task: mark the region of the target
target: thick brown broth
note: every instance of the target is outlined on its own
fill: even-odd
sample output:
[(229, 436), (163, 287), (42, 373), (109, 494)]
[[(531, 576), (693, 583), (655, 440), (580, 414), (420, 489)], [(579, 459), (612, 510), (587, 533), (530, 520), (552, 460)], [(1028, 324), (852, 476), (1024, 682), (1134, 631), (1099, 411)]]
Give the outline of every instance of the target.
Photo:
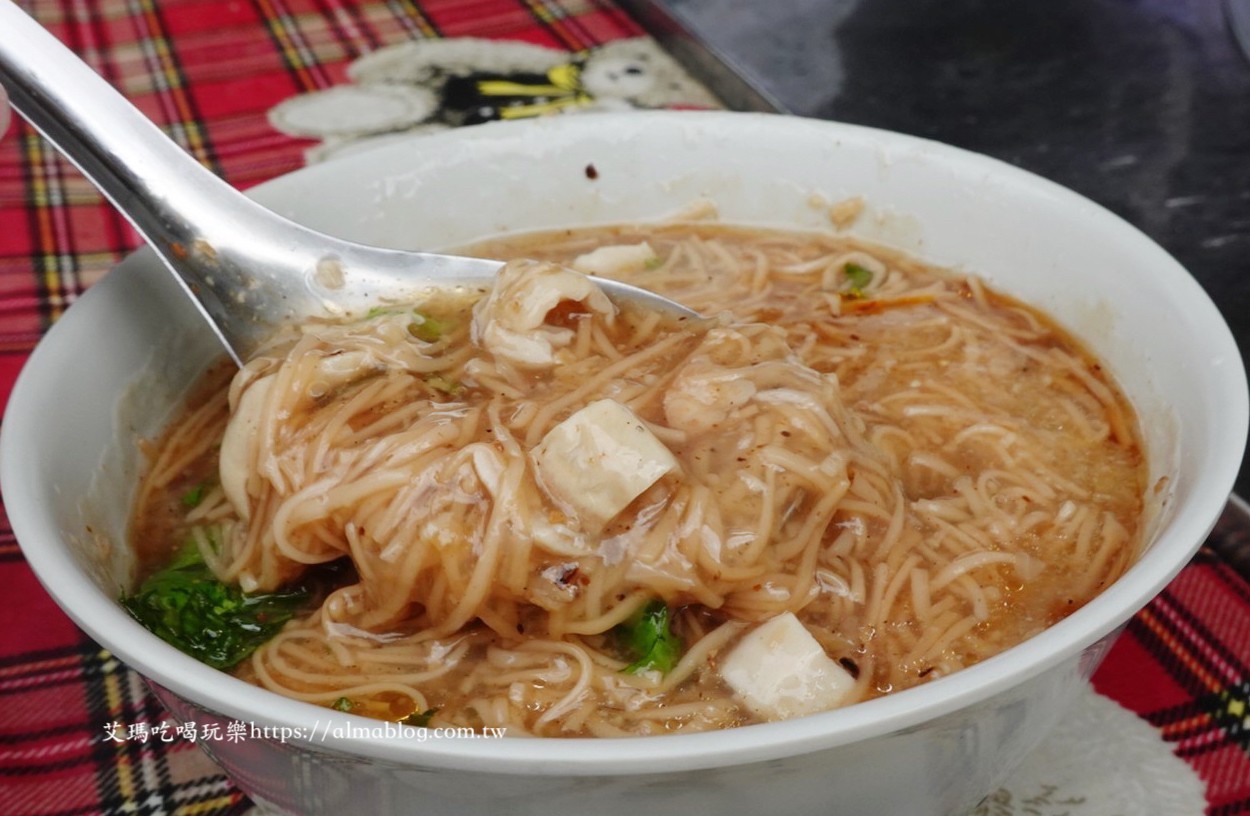
[[(761, 623), (790, 612), (852, 683), (841, 705), (935, 680), (1018, 643), (1073, 612), (1119, 576), (1138, 553), (1145, 465), (1132, 410), (1096, 360), (1045, 316), (966, 277), (840, 238), (686, 224), (571, 231), (493, 241), (473, 248), (484, 257), (536, 259), (592, 268), (672, 297), (717, 320), (710, 326), (663, 326), (642, 317), (606, 325), (582, 308), (561, 307), (544, 325), (573, 333), (558, 365), (533, 370), (481, 349), (462, 304), (442, 314), (440, 338), (390, 356), (368, 356), (367, 374), (319, 389), (308, 366), (373, 347), (365, 331), (308, 332), (234, 380), (233, 403), (266, 376), (300, 394), (266, 422), (281, 430), (264, 478), (250, 476), (248, 523), (214, 479), (228, 416), (226, 378), (219, 372), (157, 448), (135, 517), (135, 548), (152, 569), (196, 526), (221, 524), (228, 547), (214, 567), (222, 577), (269, 590), (297, 578), (309, 564), (350, 557), (359, 575), (304, 620), (296, 621), (236, 670), (244, 678), (297, 698), (389, 719), (430, 711), (433, 725), (506, 726), (517, 734), (604, 736), (729, 727), (774, 718), (725, 679), (720, 666)], [(679, 463), (602, 524), (535, 474), (538, 443), (579, 408), (605, 397), (627, 406)], [(685, 657), (671, 671), (632, 673), (616, 625), (648, 597), (667, 605)], [(632, 248), (609, 262), (586, 255), (604, 245)], [(206, 495), (190, 512), (182, 499), (201, 484)], [(441, 445), (442, 459), (410, 453), (421, 445)], [(355, 476), (334, 481), (323, 472), (332, 464)], [(410, 342), (383, 321), (391, 346)], [(389, 466), (402, 476), (379, 488)]]

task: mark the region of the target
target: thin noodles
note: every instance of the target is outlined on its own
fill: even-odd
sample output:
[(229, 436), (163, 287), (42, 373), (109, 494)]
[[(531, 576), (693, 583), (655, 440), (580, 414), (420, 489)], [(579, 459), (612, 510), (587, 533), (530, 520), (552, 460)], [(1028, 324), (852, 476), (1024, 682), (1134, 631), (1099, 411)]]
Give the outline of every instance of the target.
[[(1133, 412), (1095, 361), (1043, 316), (970, 279), (939, 272), (909, 258), (828, 236), (739, 230), (703, 223), (580, 231), (507, 239), (476, 247), (484, 256), (536, 259), (513, 266), (491, 296), (384, 311), (353, 323), (308, 325), (276, 339), (231, 380), (221, 371), (157, 446), (136, 507), (135, 543), (151, 569), (189, 536), (218, 576), (251, 590), (277, 590), (338, 563), (337, 584), (236, 669), (239, 677), (294, 698), (393, 720), (419, 714), (437, 725), (508, 727), (514, 735), (624, 736), (731, 727), (768, 719), (733, 691), (720, 666), (762, 623), (792, 614), (849, 680), (844, 705), (940, 678), (1025, 639), (1080, 607), (1126, 569), (1139, 548), (1144, 468)], [(538, 295), (550, 262), (580, 267), (593, 268), (682, 301), (709, 319), (685, 322), (603, 305), (576, 276), (550, 278), (566, 288), (523, 333), (508, 323)], [(655, 602), (667, 610), (680, 654), (668, 665), (640, 663), (620, 633)], [(576, 429), (577, 418), (606, 403), (630, 422), (609, 442), (587, 442), (604, 428)], [(606, 511), (596, 504), (599, 486), (653, 468), (656, 474)], [(178, 497), (198, 482), (206, 485), (193, 510), (180, 509)], [(573, 469), (569, 459), (593, 443), (608, 446)], [(577, 446), (556, 454), (559, 434), (578, 432)]]

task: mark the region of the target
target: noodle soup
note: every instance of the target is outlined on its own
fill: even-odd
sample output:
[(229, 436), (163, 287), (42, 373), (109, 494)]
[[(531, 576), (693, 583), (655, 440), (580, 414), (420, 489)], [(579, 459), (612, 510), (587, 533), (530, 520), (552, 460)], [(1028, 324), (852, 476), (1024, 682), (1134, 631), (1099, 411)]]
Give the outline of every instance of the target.
[[(1046, 317), (981, 285), (895, 254), (828, 236), (677, 224), (563, 232), (490, 242), (474, 251), (517, 262), (491, 294), (465, 293), (414, 309), (382, 310), (356, 323), (307, 326), (275, 341), (240, 372), (217, 371), (157, 445), (135, 510), (134, 540), (151, 576), (126, 603), (141, 621), (157, 609), (168, 639), (194, 653), (201, 639), (213, 642), (207, 661), (288, 696), (377, 718), (555, 736), (624, 736), (733, 727), (843, 706), (943, 677), (1020, 642), (1078, 609), (1124, 571), (1138, 552), (1145, 469), (1133, 412), (1098, 364)], [(256, 611), (241, 627), (249, 637), (218, 637), (238, 621), (209, 619), (210, 638), (177, 631), (164, 596), (171, 557), (179, 573), (228, 594), (211, 608)], [(613, 307), (581, 272), (620, 278), (681, 301), (707, 318), (681, 322)], [(176, 623), (198, 623), (185, 585)]]

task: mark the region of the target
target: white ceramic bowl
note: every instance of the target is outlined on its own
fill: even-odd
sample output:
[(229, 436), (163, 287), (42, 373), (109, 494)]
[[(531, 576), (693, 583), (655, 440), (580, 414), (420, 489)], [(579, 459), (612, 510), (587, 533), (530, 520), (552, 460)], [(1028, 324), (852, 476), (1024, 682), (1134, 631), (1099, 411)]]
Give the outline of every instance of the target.
[(630, 112), (492, 125), (412, 139), (292, 174), (255, 190), (258, 199), (293, 218), (348, 238), (397, 247), (445, 248), (504, 231), (657, 218), (704, 197), (716, 202), (724, 221), (828, 229), (828, 203), (858, 194), (869, 207), (851, 233), (895, 246), (938, 263), (979, 273), (999, 288), (1044, 308), (1088, 342), (1110, 367), (1140, 411), (1155, 479), (1167, 477), (1153, 505), (1152, 542), (1137, 565), (1088, 606), (1025, 644), (948, 678), (877, 700), (798, 720), (715, 733), (626, 740), (429, 739), (333, 729), (380, 727), (375, 723), (319, 708), (282, 698), (206, 668), (141, 629), (115, 602), (126, 564), (123, 531), (137, 468), (136, 435), (155, 433), (195, 374), (218, 350), (150, 253), (138, 252), (76, 303), (37, 348), (14, 391), (3, 426), (0, 469), (10, 519), (27, 558), (51, 594), (86, 631), (152, 682), (159, 697), (184, 721), (246, 724), (247, 739), (202, 743), (246, 792), (275, 808), (299, 814), (392, 813), (629, 814), (960, 814), (991, 790), (1043, 736), (1124, 623), (1181, 569), (1214, 523), (1234, 481), (1247, 431), (1247, 384), (1237, 349), (1219, 314), (1193, 279), (1155, 244), (1112, 214), (1066, 190), (999, 162), (918, 139), (849, 126), (764, 115)]

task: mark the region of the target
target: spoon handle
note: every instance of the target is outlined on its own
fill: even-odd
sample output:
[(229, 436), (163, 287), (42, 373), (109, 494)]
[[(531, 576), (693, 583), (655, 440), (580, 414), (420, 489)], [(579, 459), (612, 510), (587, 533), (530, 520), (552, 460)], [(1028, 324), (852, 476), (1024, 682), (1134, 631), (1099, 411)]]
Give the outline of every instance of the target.
[[(0, 0), (0, 82), (8, 91), (14, 108), (81, 170), (133, 224), (195, 302), (235, 361), (240, 364), (282, 323), (310, 318), (336, 318), (363, 314), (376, 305), (416, 302), (437, 288), (489, 286), (502, 263), (488, 260), (377, 248), (333, 238), (289, 221), (243, 195), (191, 157), (91, 68), (9, 0)], [(609, 294), (689, 318), (694, 313), (655, 294), (611, 280), (598, 281)]]
[(196, 161), (76, 55), (9, 0), (0, 0), (0, 82), (8, 91), (14, 108), (81, 170), (133, 224), (195, 302), (238, 364), (283, 322), (314, 317), (334, 318), (356, 313), (389, 301), (414, 301), (434, 287), (488, 284), (500, 264), (494, 261), (368, 247), (333, 238), (289, 221), (249, 199)]
[[(279, 218), (240, 194), (186, 153), (107, 82), (10, 0), (0, 0), (0, 83), (8, 91), (13, 107), (85, 174), (131, 222), (186, 287), (229, 348), (234, 344), (219, 328), (228, 323), (220, 300), (231, 295), (234, 283), (227, 274), (206, 286), (205, 276), (212, 276), (200, 254), (211, 253), (212, 238), (259, 219), (271, 231)], [(220, 213), (230, 212), (230, 223), (221, 223)], [(188, 221), (187, 213), (194, 213), (199, 222)]]

